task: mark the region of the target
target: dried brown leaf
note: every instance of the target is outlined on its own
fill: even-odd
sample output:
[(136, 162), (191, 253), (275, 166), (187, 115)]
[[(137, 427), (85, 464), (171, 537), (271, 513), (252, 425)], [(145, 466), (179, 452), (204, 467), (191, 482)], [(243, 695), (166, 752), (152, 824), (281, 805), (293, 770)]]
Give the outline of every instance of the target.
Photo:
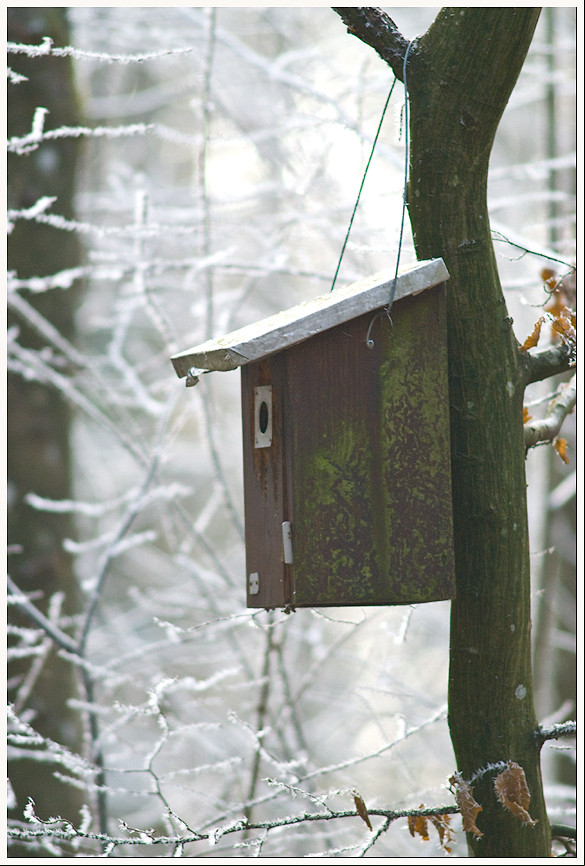
[(565, 464), (569, 464), (570, 460), (567, 451), (567, 443), (566, 439), (557, 437), (553, 441), (553, 446)]
[(447, 853), (451, 853), (451, 849), (448, 844), (454, 840), (453, 831), (450, 825), (450, 815), (448, 813), (434, 816), (435, 815), (430, 816), (430, 820), (436, 828), (439, 835), (440, 844)]
[(532, 419), (532, 417), (529, 413), (527, 408), (523, 406), (523, 423), (527, 423), (528, 421)]
[(454, 775), (450, 780), (455, 787), (455, 796), (462, 818), (464, 831), (473, 833), (476, 838), (482, 837), (485, 834), (477, 828), (476, 823), (477, 816), (482, 810), (482, 806), (477, 803), (473, 796), (473, 787), (459, 775)]
[(372, 826), (367, 808), (363, 799), (358, 792), (354, 792), (354, 801), (357, 811), (359, 815), (366, 824), (370, 830), (372, 830)]
[(531, 334), (520, 347), (520, 351), (524, 352), (531, 348), (537, 346), (540, 338), (541, 329), (546, 317), (543, 316), (537, 321)]
[(557, 276), (555, 271), (550, 268), (543, 268), (541, 271), (541, 278), (547, 285), (553, 291), (557, 285), (558, 281)]
[(565, 308), (576, 308), (576, 270), (573, 270), (561, 278), (558, 278), (555, 272), (550, 269), (545, 269), (541, 272), (541, 276), (546, 284), (550, 296), (548, 301), (544, 308), (548, 312), (555, 316), (559, 315)]
[(530, 795), (524, 771), (520, 765), (509, 760), (507, 769), (501, 772), (494, 781), (497, 797), (501, 804), (524, 823), (533, 827), (538, 822), (532, 819), (528, 812), (530, 804)]
[(571, 310), (564, 306), (554, 318), (552, 322), (552, 327), (553, 335), (559, 336), (566, 345), (576, 345), (576, 318)]
[[(410, 815), (408, 818), (408, 828), (411, 836), (420, 835), (424, 841), (429, 841), (428, 828), (428, 822), (426, 816), (416, 815)], [(424, 804), (421, 804), (420, 809), (424, 808)]]
[(559, 290), (561, 289), (557, 289), (551, 293), (550, 299), (547, 303), (544, 308), (547, 312), (554, 316), (558, 316), (561, 312), (567, 308), (567, 302), (564, 293)]

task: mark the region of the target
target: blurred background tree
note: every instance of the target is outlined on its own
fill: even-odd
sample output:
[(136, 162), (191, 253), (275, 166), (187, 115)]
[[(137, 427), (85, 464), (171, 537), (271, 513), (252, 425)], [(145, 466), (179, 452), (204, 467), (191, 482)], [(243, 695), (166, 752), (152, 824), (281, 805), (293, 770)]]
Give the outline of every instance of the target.
[[(41, 292), (24, 288), (12, 296), (7, 318), (12, 351), (7, 382), (8, 520), (9, 571), (21, 590), (32, 593), (39, 608), (48, 616), (60, 619), (75, 614), (79, 606), (79, 592), (72, 559), (63, 546), (63, 540), (75, 534), (71, 514), (39, 512), (26, 501), (29, 493), (59, 501), (72, 498), (71, 457), (71, 408), (64, 394), (47, 376), (39, 375), (38, 356), (60, 376), (72, 374), (70, 363), (47, 338), (47, 331), (56, 333), (69, 343), (76, 342), (75, 311), (81, 288), (79, 283), (64, 296), (59, 287)], [(53, 642), (41, 634), (30, 635), (30, 622), (16, 616), (10, 624), (18, 629), (18, 636), (9, 634), (9, 642), (29, 644), (29, 652), (19, 653), (9, 666), (9, 697), (14, 700), (16, 709), (33, 720), (38, 732), (78, 751), (82, 746), (82, 732), (78, 711), (71, 708), (67, 700), (76, 694), (76, 676), (70, 665), (60, 660)], [(47, 127), (76, 126), (80, 112), (74, 81), (72, 61), (46, 56), (38, 59), (20, 55), (11, 59), (12, 72), (25, 80), (13, 87), (8, 106), (7, 124), (9, 138), (29, 135), (45, 111)], [(11, 209), (26, 210), (45, 197), (56, 197), (62, 217), (72, 219), (80, 145), (79, 139), (47, 142), (22, 153), (8, 152), (8, 204)], [(18, 279), (45, 278), (79, 265), (83, 251), (77, 234), (62, 231), (48, 224), (17, 219), (8, 237), (8, 267)], [(33, 791), (38, 807), (47, 813), (58, 800), (62, 815), (77, 819), (83, 799), (79, 791), (54, 779), (54, 768), (19, 755), (19, 764), (9, 770), (20, 811)], [(36, 43), (48, 36), (61, 46), (71, 42), (66, 8), (13, 8), (8, 9), (8, 39), (16, 43)]]

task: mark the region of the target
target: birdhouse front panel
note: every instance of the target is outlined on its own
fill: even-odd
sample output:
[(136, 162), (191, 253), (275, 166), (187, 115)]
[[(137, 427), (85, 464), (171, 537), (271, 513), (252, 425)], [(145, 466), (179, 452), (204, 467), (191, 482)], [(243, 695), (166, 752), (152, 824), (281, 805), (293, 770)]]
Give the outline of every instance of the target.
[[(248, 601), (249, 607), (369, 605), (412, 603), (450, 598), (454, 593), (445, 325), (445, 290), (443, 286), (396, 302), (392, 309), (392, 325), (383, 309), (360, 316), (264, 360), (242, 367), (242, 388)], [(263, 434), (263, 428), (271, 430), (270, 441)]]
[(288, 542), (286, 521), (290, 521), (292, 505), (288, 498), (289, 492), (283, 426), (285, 384), (283, 375), (285, 367), (282, 353), (242, 367), (241, 377), (244, 474), (245, 526), (247, 574), (247, 600), (249, 606), (270, 608), (286, 606), (292, 597), (292, 562), (287, 562), (285, 546)]
[[(399, 604), (439, 600), (454, 597), (454, 567), (451, 498), (445, 285), (449, 275), (441, 259), (418, 264), (396, 277), (385, 273), (337, 290), (174, 356), (172, 360), (177, 374), (194, 385), (201, 373), (241, 367), (247, 604), (257, 608)], [(388, 311), (391, 293), (395, 301)]]

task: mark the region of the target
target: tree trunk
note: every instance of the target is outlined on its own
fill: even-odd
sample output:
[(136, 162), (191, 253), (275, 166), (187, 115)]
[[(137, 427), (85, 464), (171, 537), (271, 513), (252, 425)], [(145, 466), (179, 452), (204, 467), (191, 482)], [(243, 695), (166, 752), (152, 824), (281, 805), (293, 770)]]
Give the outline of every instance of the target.
[(408, 202), (418, 258), (443, 256), (450, 273), (448, 288), (448, 331), (452, 469), (457, 595), (452, 604), (449, 691), (449, 724), (459, 770), (466, 780), (490, 763), (514, 760), (524, 769), (531, 794), (530, 815), (539, 822), (531, 828), (503, 809), (494, 796), (492, 771), (474, 783), (474, 795), (484, 809), (476, 822), (484, 837), (467, 836), (474, 855), (487, 857), (550, 856), (550, 838), (543, 796), (532, 689), (531, 656), (530, 579), (522, 407), (524, 384), (519, 352), (501, 289), (491, 239), (486, 195), (489, 157), (498, 124), (520, 71), (541, 10), (532, 8), (465, 8), (444, 9), (417, 46), (408, 77), (411, 111), (411, 160)]
[[(25, 498), (29, 492), (54, 500), (70, 499), (70, 409), (57, 390), (44, 382), (11, 372), (8, 376), (7, 414), (9, 570), (21, 591), (40, 593), (34, 604), (46, 614), (51, 597), (58, 593), (63, 595), (62, 614), (70, 615), (78, 611), (78, 590), (70, 558), (63, 549), (63, 539), (74, 535), (69, 514), (47, 513), (33, 509)], [(47, 109), (46, 129), (78, 123), (78, 107), (73, 81), (73, 66), (70, 58), (32, 57), (18, 54), (9, 56), (9, 66), (27, 79), (11, 86), (7, 117), (9, 137), (29, 134), (37, 107)], [(24, 698), (22, 685), (30, 670), (30, 660), (10, 664), (9, 694), (17, 709), (38, 732), (74, 750), (80, 749), (81, 735), (78, 713), (68, 707), (68, 700), (75, 692), (75, 674), (70, 663), (61, 659), (55, 648), (51, 649), (30, 693)], [(44, 143), (26, 155), (8, 154), (8, 196), (10, 208), (27, 209), (43, 196), (57, 196), (53, 211), (71, 219), (78, 145), (78, 138)], [(79, 263), (79, 246), (75, 235), (22, 218), (16, 222), (8, 240), (8, 267), (21, 279), (54, 274)], [(55, 779), (53, 766), (22, 758), (10, 764), (10, 775), (17, 801), (17, 811), (20, 815), (30, 796), (34, 798), (38, 814), (44, 817), (61, 815), (77, 821), (83, 798), (78, 790)], [(8, 8), (8, 39), (12, 42), (37, 45), (48, 35), (58, 47), (70, 44), (66, 8)], [(35, 312), (70, 342), (74, 332), (73, 290), (55, 289), (38, 293), (21, 290), (19, 294)], [(47, 351), (47, 341), (30, 323), (30, 316), (9, 310), (8, 324), (18, 329), (18, 345), (33, 352)], [(11, 612), (11, 625), (31, 623)], [(58, 357), (48, 362), (59, 365)]]
[[(459, 772), (468, 781), (489, 764), (513, 760), (524, 769), (531, 796), (530, 816), (538, 821), (534, 827), (523, 823), (496, 801), (493, 782), (497, 771), (484, 772), (473, 783), (475, 799), (483, 806), (476, 823), (483, 836), (467, 835), (474, 857), (550, 857), (550, 833), (543, 795), (532, 688), (529, 555), (522, 408), (526, 374), (501, 289), (491, 239), (487, 202), (488, 163), (495, 133), (526, 56), (541, 9), (456, 7), (442, 9), (430, 29), (410, 46), (407, 65), (411, 143), (408, 205), (418, 259), (443, 257), (451, 276), (447, 286), (452, 473), (457, 595), (452, 604), (449, 691), (449, 724)], [(338, 9), (351, 31), (373, 46), (401, 78), (406, 42), (388, 19), (384, 27), (376, 23), (380, 10), (364, 10), (374, 15), (367, 26)], [(377, 28), (380, 40), (371, 34)]]

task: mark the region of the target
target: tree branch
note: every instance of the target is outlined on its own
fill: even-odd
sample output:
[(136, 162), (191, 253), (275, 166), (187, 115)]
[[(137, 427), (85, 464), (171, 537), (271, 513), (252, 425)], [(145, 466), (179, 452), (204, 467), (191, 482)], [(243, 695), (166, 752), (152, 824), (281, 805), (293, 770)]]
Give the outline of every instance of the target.
[[(111, 853), (114, 848), (144, 846), (182, 846), (198, 842), (217, 844), (224, 836), (251, 830), (263, 830), (267, 831), (309, 823), (361, 817), (356, 809), (324, 812), (304, 813), (249, 824), (243, 819), (222, 828), (216, 828), (208, 832), (190, 831), (183, 836), (167, 835), (158, 835), (152, 830), (148, 831), (131, 827), (123, 821), (122, 828), (137, 835), (115, 837), (103, 832), (92, 832), (61, 819), (52, 819), (44, 821), (35, 817), (35, 824), (9, 828), (8, 835), (15, 839), (29, 840), (35, 838), (94, 841), (99, 842)], [(414, 809), (395, 810), (377, 809), (368, 810), (370, 816), (380, 816), (386, 819), (382, 825), (382, 830), (387, 830), (393, 821), (400, 818), (442, 816), (460, 813), (458, 806), (452, 805)]]
[(558, 739), (565, 736), (574, 736), (576, 733), (576, 721), (567, 721), (562, 723), (550, 725), (548, 726), (540, 725), (535, 732), (535, 738), (540, 746), (546, 741), (552, 739)]
[(526, 385), (543, 380), (567, 371), (571, 369), (571, 352), (569, 347), (562, 343), (553, 347), (533, 353), (529, 352), (523, 353), (523, 358), (525, 365), (525, 383)]
[(261, 747), (262, 743), (261, 733), (264, 729), (270, 694), (270, 666), (273, 647), (273, 614), (269, 612), (269, 626), (266, 632), (266, 640), (264, 654), (263, 668), (260, 680), (261, 686), (257, 709), (256, 735), (257, 739), (247, 797), (248, 802), (244, 812), (244, 817), (247, 824), (251, 822), (252, 810), (252, 802), (256, 794), (256, 789), (258, 781), (262, 751)]
[(551, 826), (551, 833), (554, 838), (569, 839), (577, 840), (577, 828), (569, 825), (552, 823)]
[(76, 643), (56, 625), (47, 618), (26, 596), (9, 576), (7, 576), (7, 582), (9, 593), (14, 596), (16, 602), (30, 618), (33, 621), (42, 628), (45, 633), (54, 641), (56, 645), (78, 656), (78, 648)]
[(373, 48), (378, 54), (391, 68), (396, 78), (403, 81), (403, 61), (409, 42), (399, 31), (392, 19), (381, 9), (377, 7), (331, 7), (341, 18), (347, 27), (349, 33), (355, 36), (363, 42)]
[(552, 441), (558, 434), (565, 419), (573, 410), (576, 403), (577, 393), (575, 377), (561, 387), (559, 394), (551, 403), (545, 417), (540, 420), (527, 422), (524, 426), (524, 439), (526, 447), (532, 447), (541, 442)]

